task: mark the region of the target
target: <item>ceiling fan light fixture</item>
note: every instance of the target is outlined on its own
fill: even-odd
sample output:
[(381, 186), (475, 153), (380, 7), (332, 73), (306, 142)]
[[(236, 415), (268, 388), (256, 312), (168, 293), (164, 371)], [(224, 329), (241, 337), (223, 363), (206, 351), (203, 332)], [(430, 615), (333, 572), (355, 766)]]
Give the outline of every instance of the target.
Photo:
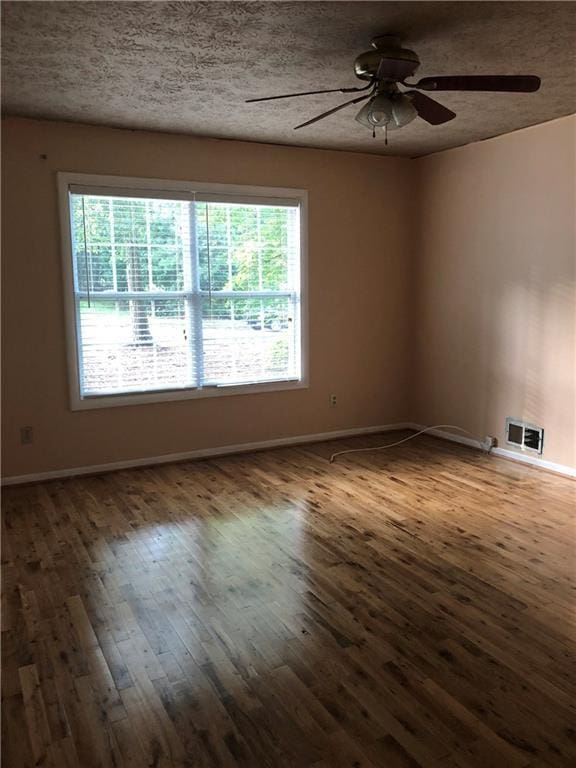
[(367, 118), (372, 127), (382, 127), (389, 124), (394, 121), (393, 107), (393, 103), (390, 97), (386, 94), (379, 94), (372, 99), (369, 103), (370, 107), (368, 111)]
[(381, 93), (371, 98), (356, 115), (356, 121), (362, 125), (372, 130), (376, 128), (386, 128), (391, 131), (405, 126), (418, 116), (417, 112), (410, 98), (400, 93), (393, 94), (387, 93)]
[(368, 114), (370, 110), (371, 105), (371, 101), (364, 104), (356, 115), (355, 120), (363, 126), (370, 129), (374, 128), (368, 119)]
[(399, 128), (408, 124), (418, 116), (418, 112), (412, 103), (412, 99), (404, 94), (400, 94), (392, 100), (392, 106), (393, 126), (389, 124), (388, 128), (395, 127)]
[(362, 108), (354, 118), (365, 127), (372, 129), (390, 124), (393, 120), (393, 114), (392, 103), (388, 95), (384, 94), (380, 94), (371, 98)]

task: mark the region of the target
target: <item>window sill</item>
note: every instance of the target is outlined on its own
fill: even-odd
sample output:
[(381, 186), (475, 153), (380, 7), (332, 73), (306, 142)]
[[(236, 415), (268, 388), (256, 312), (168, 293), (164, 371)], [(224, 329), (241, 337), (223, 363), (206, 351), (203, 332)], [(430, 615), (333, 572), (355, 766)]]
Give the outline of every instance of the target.
[(157, 403), (162, 403), (186, 400), (238, 395), (246, 395), (270, 392), (285, 391), (308, 388), (308, 383), (303, 380), (281, 380), (255, 384), (207, 387), (202, 389), (181, 389), (134, 393), (123, 393), (116, 395), (98, 395), (81, 398), (73, 394), (71, 401), (71, 411), (99, 409)]

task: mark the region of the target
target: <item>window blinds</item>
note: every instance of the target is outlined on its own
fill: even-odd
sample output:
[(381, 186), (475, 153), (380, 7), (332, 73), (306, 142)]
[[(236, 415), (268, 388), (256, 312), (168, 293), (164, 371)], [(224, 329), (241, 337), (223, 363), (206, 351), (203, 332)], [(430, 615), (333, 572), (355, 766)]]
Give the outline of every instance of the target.
[(69, 192), (80, 392), (82, 397), (181, 389), (198, 389), (300, 379), (300, 212), (297, 200), (267, 200), (263, 202), (222, 195), (191, 200), (138, 194), (83, 190)]

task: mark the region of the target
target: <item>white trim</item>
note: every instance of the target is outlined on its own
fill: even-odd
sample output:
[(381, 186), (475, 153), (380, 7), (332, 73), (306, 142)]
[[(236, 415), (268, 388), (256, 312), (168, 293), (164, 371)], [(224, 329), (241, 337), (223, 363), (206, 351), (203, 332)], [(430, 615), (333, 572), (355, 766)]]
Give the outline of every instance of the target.
[(491, 449), (490, 453), (497, 456), (523, 463), (543, 469), (558, 473), (569, 477), (576, 478), (576, 469), (569, 466), (560, 464), (511, 450), (497, 447)]
[[(569, 477), (576, 478), (576, 468), (560, 464), (508, 449), (499, 447), (495, 447), (485, 452), (491, 455), (527, 464), (542, 469), (550, 471)], [(436, 429), (432, 429), (427, 433), (439, 438), (471, 447), (479, 450), (483, 450), (480, 441), (473, 438)], [(423, 425), (409, 424), (409, 428), (416, 430), (424, 429)]]
[[(480, 440), (460, 434), (448, 432), (438, 429), (428, 429), (426, 434), (461, 444), (481, 450), (482, 449)], [(414, 423), (410, 424), (410, 428), (416, 431), (427, 429), (426, 425), (421, 425)]]
[[(419, 430), (425, 427), (414, 423), (401, 423), (368, 427), (362, 427), (260, 441), (202, 449), (153, 457), (147, 457), (97, 465), (91, 465), (16, 476), (10, 476), (2, 479), (1, 486), (7, 486), (101, 473), (145, 466), (173, 463), (197, 459), (258, 451), (278, 447), (311, 443), (361, 435), (406, 430)], [(495, 456), (524, 463), (570, 477), (576, 477), (576, 469), (568, 466), (555, 463), (500, 448), (493, 448), (489, 453)], [(431, 430), (428, 434), (453, 442), (472, 447), (478, 450), (479, 442), (475, 439), (439, 430)]]
[(299, 312), (295, 320), (298, 324), (297, 330), (300, 341), (300, 365), (299, 370), (301, 382), (307, 387), (309, 383), (309, 302), (308, 283), (309, 267), (308, 246), (309, 242), (308, 235), (308, 192), (302, 189), (299, 222), (300, 251), (299, 270), (299, 281), (300, 291)]
[(69, 183), (72, 176), (68, 174), (57, 173), (62, 258), (65, 323), (66, 355), (68, 371), (68, 385), (71, 408), (74, 409), (74, 404), (80, 400), (80, 383), (79, 372), (80, 362), (78, 356), (78, 351), (81, 347), (77, 334), (80, 325), (75, 298), (75, 280), (72, 256), (73, 250), (71, 213), (69, 203)]
[(103, 464), (77, 467), (3, 478), (1, 484), (5, 486), (102, 473), (130, 468), (180, 462), (195, 459), (258, 451), (271, 448), (319, 442), (347, 437), (412, 429), (413, 425), (406, 423), (399, 423), (386, 425), (352, 428), (319, 433), (288, 437), (201, 449), (152, 457), (147, 457)]
[(72, 410), (87, 410), (102, 409), (162, 402), (167, 402), (237, 395), (252, 395), (267, 392), (274, 392), (303, 389), (308, 389), (308, 382), (294, 379), (233, 385), (207, 385), (198, 389), (191, 388), (167, 390), (128, 391), (118, 394), (86, 395), (77, 404), (75, 400), (71, 406)]
[(293, 198), (298, 200), (307, 195), (307, 191), (303, 189), (216, 183), (139, 177), (128, 177), (111, 175), (89, 174), (62, 171), (57, 174), (59, 179), (65, 179), (66, 186), (73, 185), (76, 192), (90, 194), (96, 190), (100, 194), (108, 194), (112, 192), (128, 194), (135, 192), (139, 189), (162, 193), (171, 192), (179, 192), (189, 198), (196, 193), (209, 193), (240, 197), (261, 198), (260, 203), (269, 200), (278, 200), (284, 198)]
[[(74, 173), (58, 171), (57, 176), (63, 265), (65, 321), (70, 408), (74, 411), (223, 396), (242, 395), (307, 388), (309, 372), (308, 313), (308, 235), (307, 222), (308, 192), (302, 189), (253, 186)], [(277, 205), (284, 199), (284, 205), (289, 206), (292, 199), (299, 208), (300, 250), (299, 279), (300, 287), (298, 307), (297, 329), (300, 355), (299, 378), (232, 385), (210, 386), (157, 391), (149, 390), (139, 393), (123, 392), (116, 395), (81, 396), (80, 379), (80, 363), (79, 322), (78, 318), (72, 253), (72, 233), (69, 193), (71, 189), (89, 194), (92, 189), (100, 194), (137, 192), (141, 190), (189, 200), (199, 197), (232, 196), (236, 201), (244, 200), (256, 203)], [(241, 296), (292, 296), (294, 292), (243, 292)], [(116, 296), (126, 299), (132, 294), (118, 294), (106, 293), (101, 298), (113, 300)], [(137, 298), (150, 299), (157, 294), (143, 294)], [(171, 293), (158, 294), (158, 298), (169, 298)], [(177, 292), (177, 298), (185, 297), (186, 292)]]

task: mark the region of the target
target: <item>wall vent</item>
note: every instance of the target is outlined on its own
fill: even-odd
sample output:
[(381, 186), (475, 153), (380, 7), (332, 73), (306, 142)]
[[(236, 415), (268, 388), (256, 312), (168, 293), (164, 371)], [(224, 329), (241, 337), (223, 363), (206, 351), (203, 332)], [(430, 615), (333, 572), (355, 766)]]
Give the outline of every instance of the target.
[(544, 432), (543, 428), (508, 417), (506, 420), (506, 442), (519, 448), (541, 454), (543, 449), (543, 438)]

